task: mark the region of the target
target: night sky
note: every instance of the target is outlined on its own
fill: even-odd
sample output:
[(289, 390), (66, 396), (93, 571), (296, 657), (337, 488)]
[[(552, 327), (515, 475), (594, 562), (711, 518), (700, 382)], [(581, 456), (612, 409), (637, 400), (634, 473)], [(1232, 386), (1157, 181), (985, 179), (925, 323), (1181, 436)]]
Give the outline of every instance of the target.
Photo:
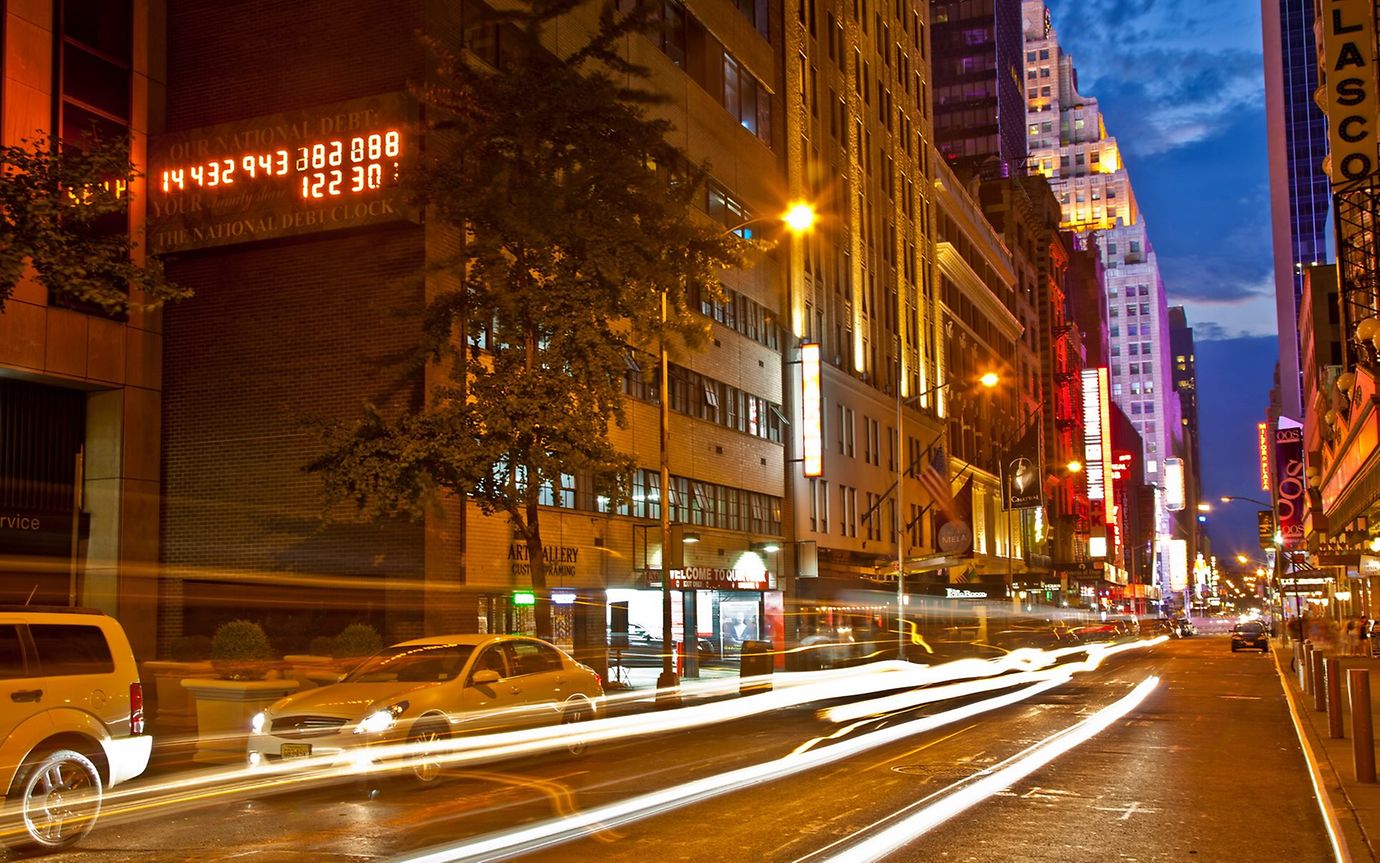
[[(1258, 0), (1047, 0), (1061, 45), (1073, 56), (1081, 95), (1098, 99), (1109, 133), (1118, 140), (1159, 261), (1171, 304), (1185, 305), (1196, 340), (1204, 498), (1213, 502), (1224, 493), (1260, 497), (1255, 455), (1255, 423), (1264, 418), (1277, 354), (1269, 211), (1260, 14)], [(1255, 554), (1255, 506), (1238, 503), (1216, 509), (1209, 524), (1218, 557), (1229, 559), (1238, 551)]]

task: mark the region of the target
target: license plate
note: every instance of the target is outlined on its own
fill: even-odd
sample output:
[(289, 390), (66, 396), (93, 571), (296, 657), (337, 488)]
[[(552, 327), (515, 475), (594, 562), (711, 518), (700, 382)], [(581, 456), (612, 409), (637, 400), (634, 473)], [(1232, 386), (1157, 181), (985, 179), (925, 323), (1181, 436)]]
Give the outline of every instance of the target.
[(310, 744), (282, 744), (280, 751), (280, 757), (284, 759), (290, 759), (305, 758), (310, 756), (312, 748)]

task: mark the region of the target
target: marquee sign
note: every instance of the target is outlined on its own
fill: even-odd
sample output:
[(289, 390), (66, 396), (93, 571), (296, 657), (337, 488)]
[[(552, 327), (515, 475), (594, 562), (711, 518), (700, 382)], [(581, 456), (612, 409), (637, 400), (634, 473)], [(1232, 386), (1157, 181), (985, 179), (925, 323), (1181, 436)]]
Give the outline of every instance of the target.
[(802, 415), (804, 476), (809, 477), (820, 477), (823, 473), (823, 436), (820, 344), (811, 342), (801, 344), (802, 384)]
[(1304, 543), (1304, 523), (1306, 503), (1304, 477), (1303, 431), (1300, 423), (1281, 416), (1275, 434), (1275, 462), (1277, 466), (1275, 499), (1278, 518), (1277, 525), (1285, 548), (1300, 548)]
[(1322, 39), (1321, 64), (1325, 83), (1330, 155), (1329, 172), (1334, 185), (1365, 179), (1376, 170), (1377, 139), (1375, 125), (1378, 104), (1377, 95), (1374, 9), (1372, 0), (1324, 0), (1319, 11)]
[(395, 93), (157, 136), (151, 141), (149, 180), (150, 246), (155, 253), (166, 253), (354, 227), (405, 218), (398, 196), (398, 181), (403, 165), (418, 151), (414, 130), (415, 106), (404, 94)]

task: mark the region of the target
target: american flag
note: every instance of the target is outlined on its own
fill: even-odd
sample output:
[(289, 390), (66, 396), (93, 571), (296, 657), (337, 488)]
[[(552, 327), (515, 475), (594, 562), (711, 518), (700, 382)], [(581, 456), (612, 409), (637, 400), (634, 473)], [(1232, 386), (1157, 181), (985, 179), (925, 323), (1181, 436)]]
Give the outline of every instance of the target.
[(918, 480), (930, 499), (933, 505), (951, 518), (958, 518), (953, 499), (949, 475), (948, 460), (943, 447), (936, 447), (933, 455), (929, 462), (922, 466), (918, 475)]

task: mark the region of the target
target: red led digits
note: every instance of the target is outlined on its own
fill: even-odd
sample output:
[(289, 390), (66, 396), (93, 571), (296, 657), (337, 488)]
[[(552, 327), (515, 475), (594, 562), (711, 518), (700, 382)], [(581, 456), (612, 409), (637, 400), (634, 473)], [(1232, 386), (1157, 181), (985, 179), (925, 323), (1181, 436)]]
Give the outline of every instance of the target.
[(401, 134), (397, 129), (378, 133), (326, 140), (294, 148), (250, 153), (164, 169), (161, 173), (161, 189), (166, 195), (196, 189), (212, 189), (233, 184), (238, 180), (253, 181), (292, 176), (296, 178), (300, 196), (305, 201), (368, 192), (385, 186), (385, 175), (390, 183), (396, 182), (401, 151)]

